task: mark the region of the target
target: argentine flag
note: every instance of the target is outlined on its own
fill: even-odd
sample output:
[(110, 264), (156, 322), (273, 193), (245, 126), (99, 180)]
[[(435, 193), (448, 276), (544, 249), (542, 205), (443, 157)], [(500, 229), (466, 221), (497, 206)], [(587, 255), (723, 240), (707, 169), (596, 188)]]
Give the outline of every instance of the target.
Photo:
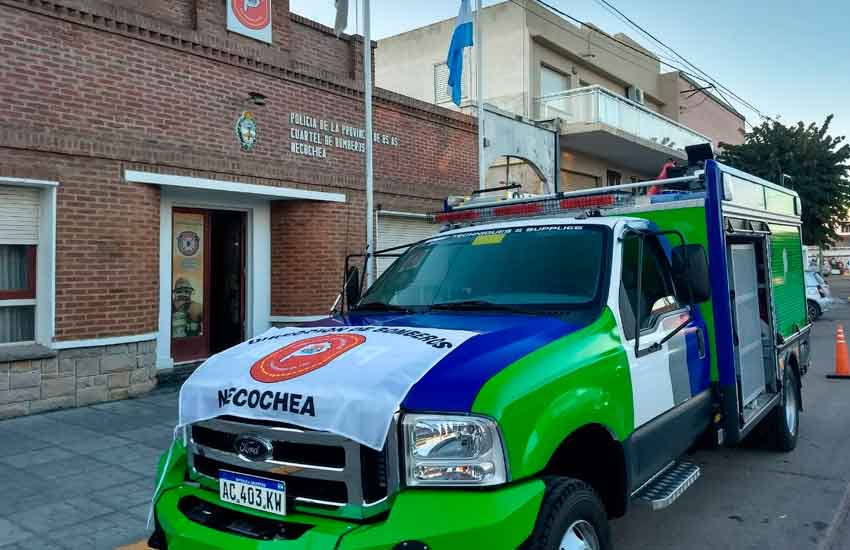
[(473, 46), (473, 20), (469, 0), (461, 0), (460, 8), (448, 53), (447, 62), (449, 73), (447, 92), (451, 95), (452, 100), (456, 105), (460, 106), (462, 94), (461, 88), (463, 67), (463, 53), (465, 48)]

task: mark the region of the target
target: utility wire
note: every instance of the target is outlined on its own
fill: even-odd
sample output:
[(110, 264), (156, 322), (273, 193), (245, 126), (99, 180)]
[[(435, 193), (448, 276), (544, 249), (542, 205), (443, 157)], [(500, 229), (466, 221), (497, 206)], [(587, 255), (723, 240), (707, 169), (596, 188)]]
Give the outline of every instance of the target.
[[(695, 74), (670, 61), (669, 58), (664, 58), (655, 53), (651, 53), (617, 38), (612, 35), (569, 14), (543, 0), (535, 0), (552, 12), (561, 16), (603, 36), (641, 55), (670, 68), (676, 70), (692, 79), (712, 85), (725, 102), (731, 106), (732, 102), (721, 92), (721, 88), (737, 99), (740, 103), (756, 113), (759, 117), (773, 121), (775, 120), (728, 88), (711, 77), (662, 42), (657, 41), (670, 50), (701, 75)], [(575, 30), (548, 19), (533, 11), (516, 0), (511, 0), (514, 4), (546, 21), (576, 35)], [(631, 61), (609, 50), (599, 47), (603, 50), (626, 61)], [(636, 23), (631, 23), (641, 29)]]
[(733, 97), (764, 119), (773, 120), (752, 104), (722, 84), (716, 79), (697, 66), (677, 51), (662, 41), (624, 13), (607, 0), (595, 0), (601, 5), (625, 21), (646, 36), (670, 52), (677, 57), (688, 66), (702, 75), (715, 85), (715, 89), (722, 98), (731, 105), (731, 102), (722, 94), (721, 89), (726, 91)]
[[(694, 74), (674, 63), (666, 61), (657, 55), (649, 52), (619, 39), (598, 28), (568, 14), (557, 8), (546, 3), (541, 0), (536, 0), (542, 5), (546, 7), (551, 11), (561, 16), (605, 37), (610, 40), (619, 44), (655, 62), (675, 70), (690, 77), (695, 80), (703, 82), (707, 84), (713, 85), (714, 83), (702, 76)], [(535, 16), (578, 37), (583, 39), (584, 37), (577, 33), (576, 29), (565, 26), (556, 21), (547, 18), (531, 10), (517, 0), (509, 0), (514, 4)], [(595, 44), (598, 49), (605, 51), (612, 55), (630, 63), (634, 63), (634, 60), (620, 55), (616, 52)]]
[[(586, 23), (541, 0), (536, 0), (542, 5), (546, 7), (551, 11), (559, 15), (607, 38), (612, 41), (625, 47), (639, 54), (685, 75), (696, 81), (702, 82), (715, 90), (730, 107), (732, 103), (722, 92), (717, 83), (704, 76), (697, 75), (681, 67), (668, 58), (647, 51), (621, 40), (594, 26)], [(529, 13), (536, 16), (546, 22), (580, 38), (585, 38), (573, 28), (566, 26), (557, 21), (547, 18), (540, 14), (531, 10), (517, 0), (509, 0), (514, 4)], [(595, 44), (597, 48), (629, 63), (634, 63), (634, 60), (623, 56), (616, 52)], [(763, 114), (753, 106), (749, 107), (761, 117), (775, 120)], [(753, 128), (755, 127), (744, 117), (744, 124)]]

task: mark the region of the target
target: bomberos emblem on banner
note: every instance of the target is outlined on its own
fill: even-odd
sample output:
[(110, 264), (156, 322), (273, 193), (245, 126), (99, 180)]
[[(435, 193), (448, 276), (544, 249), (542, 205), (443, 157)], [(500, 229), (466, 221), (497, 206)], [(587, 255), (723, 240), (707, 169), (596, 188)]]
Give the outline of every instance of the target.
[(227, 0), (227, 29), (245, 36), (268, 43), (272, 43), (271, 4), (271, 0)]
[(276, 328), (210, 358), (190, 376), (181, 389), (179, 425), (183, 426), (202, 420), (224, 415), (283, 422), (338, 434), (378, 450), (382, 448), (394, 414), (413, 385), (442, 359), (477, 333), (456, 330), (386, 326), (337, 326), (302, 328), (290, 327)]

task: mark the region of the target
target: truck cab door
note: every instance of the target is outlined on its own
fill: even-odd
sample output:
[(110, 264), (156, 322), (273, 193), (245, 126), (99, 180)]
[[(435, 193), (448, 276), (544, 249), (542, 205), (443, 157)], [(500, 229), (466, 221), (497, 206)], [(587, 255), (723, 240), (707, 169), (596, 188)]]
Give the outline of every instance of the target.
[[(632, 478), (645, 479), (682, 454), (701, 433), (710, 418), (710, 399), (704, 400), (708, 408), (700, 407), (700, 411), (690, 411), (688, 405), (700, 384), (694, 383), (694, 373), (708, 373), (704, 324), (690, 308), (677, 300), (668, 256), (657, 235), (624, 238), (619, 303), (626, 352), (629, 358), (633, 397), (635, 433), (633, 439), (638, 464)], [(639, 333), (639, 348), (636, 354), (635, 346)], [(676, 332), (684, 323), (686, 327)]]

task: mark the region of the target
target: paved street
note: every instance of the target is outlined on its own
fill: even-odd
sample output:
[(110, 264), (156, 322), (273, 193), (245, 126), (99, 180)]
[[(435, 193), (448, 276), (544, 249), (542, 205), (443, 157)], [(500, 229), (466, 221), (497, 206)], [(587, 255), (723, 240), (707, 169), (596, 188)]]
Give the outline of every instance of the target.
[(850, 330), (850, 280), (833, 277), (829, 280), (837, 303), (834, 310), (815, 323), (813, 339), (813, 365), (803, 382), (803, 402), (805, 409), (801, 417), (798, 447), (791, 454), (781, 454), (752, 445), (741, 448), (699, 452), (690, 458), (702, 467), (702, 477), (673, 506), (661, 512), (633, 509), (631, 515), (613, 524), (617, 550), (728, 549), (742, 550), (767, 549), (775, 550), (794, 549), (833, 550), (850, 548), (847, 513), (850, 499), (850, 381), (827, 380), (824, 375), (834, 369), (834, 337), (836, 325), (840, 322)]
[[(850, 547), (847, 513), (850, 503), (850, 383), (825, 379), (824, 375), (833, 369), (835, 325), (840, 321), (850, 330), (850, 280), (832, 282), (839, 305), (815, 325), (813, 367), (804, 382), (804, 404), (799, 445), (795, 452), (783, 456), (750, 444), (745, 448), (696, 453), (692, 458), (703, 467), (702, 477), (673, 507), (658, 513), (635, 509), (628, 518), (613, 523), (617, 550), (719, 549), (793, 549), (834, 550)], [(176, 393), (172, 390), (162, 390), (144, 398), (98, 405), (0, 422), (0, 489), (0, 550), (107, 550), (139, 542), (146, 537), (145, 520), (156, 458), (167, 446), (176, 417)]]

